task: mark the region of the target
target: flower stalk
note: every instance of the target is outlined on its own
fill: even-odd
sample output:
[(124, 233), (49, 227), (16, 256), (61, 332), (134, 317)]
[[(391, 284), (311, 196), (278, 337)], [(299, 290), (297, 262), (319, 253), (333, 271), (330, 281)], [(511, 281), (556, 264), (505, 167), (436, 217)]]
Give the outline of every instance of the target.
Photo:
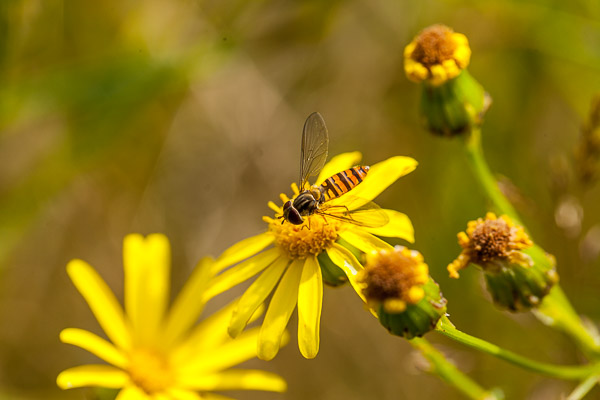
[(555, 378), (567, 380), (581, 380), (585, 379), (591, 375), (600, 373), (600, 362), (582, 366), (561, 366), (535, 361), (504, 349), (498, 346), (481, 339), (474, 337), (459, 330), (453, 325), (447, 317), (442, 317), (434, 330), (454, 340), (472, 348), (491, 355), (525, 369), (541, 374)]
[(430, 373), (437, 376), (444, 381), (465, 395), (467, 398), (475, 400), (491, 400), (503, 398), (500, 393), (493, 391), (487, 391), (462, 372), (448, 360), (424, 338), (415, 337), (408, 342), (423, 355), (430, 363)]

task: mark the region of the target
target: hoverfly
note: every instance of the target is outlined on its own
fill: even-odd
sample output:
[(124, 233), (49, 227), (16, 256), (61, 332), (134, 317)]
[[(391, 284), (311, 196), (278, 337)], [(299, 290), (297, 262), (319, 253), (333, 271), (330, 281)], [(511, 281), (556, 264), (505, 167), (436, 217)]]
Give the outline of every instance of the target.
[[(287, 201), (283, 207), (283, 220), (299, 226), (304, 222), (304, 218), (314, 214), (326, 215), (333, 218), (365, 227), (379, 227), (385, 225), (389, 220), (388, 216), (375, 203), (350, 195), (345, 195), (362, 182), (367, 175), (370, 166), (355, 166), (349, 169), (337, 173), (326, 179), (320, 184), (307, 187), (309, 177), (318, 175), (324, 166), (328, 152), (328, 133), (324, 120), (318, 112), (314, 112), (307, 119), (304, 125), (302, 137), (299, 187), (300, 193), (292, 200)], [(343, 195), (346, 200), (343, 204), (326, 204), (332, 200), (338, 198)]]

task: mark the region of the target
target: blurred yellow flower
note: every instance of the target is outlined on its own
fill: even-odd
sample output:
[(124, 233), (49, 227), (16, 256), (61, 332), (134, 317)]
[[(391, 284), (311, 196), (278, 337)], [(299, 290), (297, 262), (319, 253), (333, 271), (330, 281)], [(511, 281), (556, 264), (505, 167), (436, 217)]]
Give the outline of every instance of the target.
[(202, 260), (168, 312), (170, 277), (170, 247), (167, 237), (156, 233), (145, 238), (134, 233), (124, 239), (125, 305), (124, 311), (112, 292), (92, 267), (80, 260), (72, 260), (67, 267), (67, 272), (78, 290), (87, 302), (110, 342), (86, 330), (71, 328), (63, 330), (60, 335), (61, 341), (83, 348), (110, 364), (96, 364), (79, 366), (62, 371), (57, 378), (57, 385), (63, 389), (90, 386), (120, 389), (117, 400), (227, 399), (211, 391), (239, 389), (283, 392), (286, 388), (286, 382), (278, 375), (258, 370), (229, 369), (234, 366), (256, 356), (256, 341), (258, 329), (250, 330), (236, 340), (227, 337), (226, 326), (231, 310), (230, 305), (199, 324), (195, 324), (205, 304), (201, 296), (210, 286), (213, 261), (209, 259)]
[(428, 81), (432, 86), (438, 86), (449, 80), (458, 76), (469, 64), (471, 53), (467, 38), (464, 34), (457, 33), (445, 25), (433, 25), (420, 32), (418, 36), (404, 48), (404, 66), (407, 77), (416, 82)]
[[(319, 329), (322, 304), (323, 274), (334, 268), (347, 278), (353, 286), (358, 287), (356, 275), (363, 268), (353, 253), (357, 249), (364, 253), (392, 247), (376, 236), (397, 237), (413, 242), (413, 226), (406, 215), (392, 210), (382, 210), (387, 216), (388, 223), (378, 228), (360, 226), (323, 215), (306, 216), (304, 224), (296, 225), (281, 221), (282, 207), (270, 201), (269, 206), (275, 213), (275, 218), (267, 217), (262, 218), (268, 223), (268, 232), (241, 241), (224, 252), (216, 262), (216, 270), (220, 271), (232, 265), (240, 263), (214, 278), (216, 282), (205, 294), (209, 298), (227, 290), (263, 271), (246, 291), (235, 307), (229, 328), (230, 335), (235, 338), (242, 332), (252, 314), (266, 299), (271, 292), (275, 291), (265, 316), (258, 339), (258, 357), (267, 360), (272, 359), (278, 352), (282, 335), (294, 309), (298, 304), (298, 346), (304, 358), (315, 358), (319, 349)], [(417, 162), (411, 158), (397, 156), (373, 165), (362, 183), (351, 191), (352, 197), (371, 201), (400, 177), (415, 169)], [(359, 152), (340, 154), (324, 166), (317, 180), (317, 185), (334, 174), (357, 164), (362, 157)], [(349, 204), (346, 195), (330, 201), (340, 206)], [(300, 189), (293, 184), (294, 197), (298, 195)], [(290, 199), (282, 193), (281, 198), (283, 204)]]

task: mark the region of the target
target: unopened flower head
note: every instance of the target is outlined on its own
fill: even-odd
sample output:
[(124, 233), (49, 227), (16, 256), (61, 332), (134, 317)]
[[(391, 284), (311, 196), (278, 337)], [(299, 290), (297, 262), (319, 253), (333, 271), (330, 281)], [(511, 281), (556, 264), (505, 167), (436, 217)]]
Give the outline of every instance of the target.
[(542, 252), (531, 240), (523, 228), (513, 223), (511, 219), (505, 215), (498, 217), (493, 213), (488, 213), (485, 218), (480, 218), (474, 221), (470, 221), (466, 231), (458, 233), (458, 242), (463, 249), (458, 258), (447, 266), (451, 278), (459, 278), (459, 271), (471, 264), (479, 266), (484, 272), (488, 288), (492, 295), (494, 302), (499, 306), (513, 311), (524, 310), (537, 306), (541, 300), (558, 280), (553, 257)]
[(491, 99), (485, 92), (482, 86), (470, 75), (466, 69), (470, 62), (471, 50), (466, 36), (456, 32), (444, 25), (433, 25), (421, 31), (414, 40), (404, 48), (404, 68), (407, 78), (422, 85), (422, 94), (420, 107), (424, 125), (431, 132), (438, 135), (451, 136), (463, 133), (482, 123), (484, 114), (491, 103)]
[[(302, 224), (296, 225), (282, 219), (283, 205), (291, 199), (286, 195), (281, 194), (281, 206), (270, 201), (269, 206), (276, 215), (262, 218), (268, 225), (265, 233), (244, 240), (226, 250), (216, 262), (216, 271), (224, 271), (215, 278), (215, 285), (207, 291), (207, 297), (212, 297), (260, 273), (258, 277), (240, 299), (233, 313), (229, 328), (230, 336), (235, 337), (242, 332), (254, 311), (274, 292), (264, 319), (258, 339), (258, 356), (262, 359), (272, 359), (277, 354), (282, 335), (294, 309), (298, 305), (298, 343), (302, 355), (307, 358), (316, 357), (319, 347), (319, 331), (322, 302), (323, 282), (337, 284), (342, 282), (341, 275), (357, 289), (356, 275), (363, 268), (356, 256), (357, 250), (364, 253), (392, 247), (377, 236), (396, 237), (413, 242), (413, 230), (409, 219), (403, 214), (396, 211), (379, 209), (385, 216), (387, 224), (376, 227), (366, 227), (368, 219), (361, 219), (365, 224), (361, 226), (346, 220), (319, 213), (305, 216)], [(412, 171), (416, 166), (416, 161), (407, 157), (394, 157), (370, 167), (367, 177), (349, 193), (356, 198), (369, 202), (400, 177)], [(362, 154), (355, 152), (338, 155), (324, 166), (317, 180), (318, 185), (332, 175), (356, 165), (360, 160)], [(350, 212), (361, 204), (351, 205), (344, 195), (328, 202)], [(292, 185), (293, 199), (301, 192), (297, 185)]]
[(425, 81), (434, 86), (438, 86), (449, 80), (457, 77), (469, 64), (471, 53), (467, 37), (463, 34), (454, 32), (451, 28), (443, 25), (433, 25), (420, 32), (418, 36), (404, 48), (405, 72), (408, 78), (416, 82)]
[(420, 253), (402, 246), (396, 246), (395, 248), (376, 251), (368, 255), (365, 269), (358, 274), (362, 292), (369, 307), (376, 312), (382, 325), (386, 327), (393, 334), (410, 338), (422, 335), (433, 329), (438, 321), (446, 313), (446, 302), (441, 293), (438, 286), (429, 275), (429, 269)]
[(189, 399), (212, 398), (211, 391), (232, 390), (263, 390), (281, 392), (286, 389), (286, 382), (278, 375), (258, 370), (229, 369), (241, 362), (256, 357), (256, 341), (258, 329), (250, 330), (234, 341), (227, 336), (226, 327), (232, 306), (228, 306), (200, 323), (195, 324), (205, 304), (201, 296), (211, 285), (213, 261), (209, 259), (202, 260), (168, 312), (170, 279), (170, 253), (168, 240), (163, 235), (155, 234), (145, 238), (140, 235), (129, 235), (124, 240), (125, 300), (124, 311), (106, 284), (91, 266), (80, 260), (72, 260), (66, 268), (73, 282), (87, 302), (110, 342), (86, 330), (69, 328), (60, 333), (61, 341), (83, 348), (108, 363), (78, 366), (61, 372), (57, 378), (57, 385), (63, 389), (90, 386), (121, 389), (118, 399)]

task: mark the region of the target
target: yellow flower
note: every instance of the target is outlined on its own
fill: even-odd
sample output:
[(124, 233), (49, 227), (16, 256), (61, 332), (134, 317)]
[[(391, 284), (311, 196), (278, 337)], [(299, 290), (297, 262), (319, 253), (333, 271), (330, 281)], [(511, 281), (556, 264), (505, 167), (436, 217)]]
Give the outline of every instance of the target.
[(71, 328), (64, 329), (60, 335), (61, 341), (83, 348), (110, 364), (96, 364), (79, 366), (62, 371), (57, 378), (57, 385), (63, 389), (90, 386), (120, 389), (117, 400), (178, 400), (227, 399), (211, 391), (244, 389), (283, 392), (286, 388), (286, 382), (278, 375), (258, 370), (229, 369), (240, 363), (256, 356), (257, 328), (250, 330), (236, 340), (227, 337), (226, 326), (232, 307), (228, 306), (200, 323), (195, 324), (205, 304), (201, 294), (210, 288), (213, 261), (209, 259), (202, 260), (168, 312), (170, 276), (170, 247), (166, 237), (156, 233), (145, 238), (133, 233), (124, 239), (125, 305), (124, 311), (113, 294), (94, 269), (82, 260), (72, 260), (67, 267), (67, 272), (78, 290), (87, 302), (110, 342), (86, 330)]
[(393, 251), (383, 250), (368, 254), (365, 269), (361, 272), (359, 280), (363, 285), (363, 293), (369, 305), (374, 308), (381, 306), (387, 313), (397, 313), (405, 311), (408, 305), (417, 303), (425, 296), (423, 285), (429, 281), (429, 270), (420, 253), (401, 246), (396, 246)]
[[(413, 229), (407, 215), (391, 210), (382, 210), (387, 214), (389, 221), (385, 226), (374, 228), (363, 227), (321, 215), (310, 215), (301, 226), (281, 221), (282, 207), (270, 202), (269, 206), (275, 211), (275, 218), (263, 217), (268, 224), (267, 232), (241, 241), (224, 252), (216, 262), (216, 270), (220, 271), (241, 261), (244, 261), (217, 276), (214, 284), (206, 293), (209, 298), (225, 291), (257, 274), (262, 273), (246, 291), (239, 301), (232, 316), (229, 331), (232, 337), (238, 336), (255, 310), (263, 303), (271, 292), (275, 291), (265, 316), (258, 339), (258, 357), (267, 360), (272, 359), (278, 352), (282, 335), (294, 309), (298, 304), (298, 344), (303, 357), (314, 358), (319, 351), (319, 332), (323, 285), (322, 271), (332, 265), (339, 267), (353, 286), (358, 287), (356, 276), (362, 266), (349, 248), (357, 249), (364, 253), (392, 247), (376, 236), (397, 237), (413, 242)], [(363, 182), (350, 192), (354, 198), (372, 200), (400, 177), (412, 171), (416, 166), (416, 161), (407, 157), (394, 157), (372, 166)], [(318, 185), (329, 177), (358, 163), (361, 157), (359, 152), (340, 154), (325, 165), (317, 180)], [(335, 205), (343, 205), (347, 199), (344, 195), (330, 202)], [(294, 196), (298, 195), (298, 186), (292, 185)], [(290, 199), (285, 195), (280, 195), (283, 203)]]
[(485, 219), (481, 218), (469, 222), (466, 232), (459, 232), (458, 237), (459, 243), (463, 249), (458, 258), (447, 266), (450, 277), (455, 278), (460, 277), (458, 271), (472, 264), (477, 265), (483, 270), (487, 288), (491, 295), (493, 301), (498, 307), (512, 311), (525, 311), (538, 306), (551, 289), (559, 280), (554, 257), (546, 253), (533, 243), (523, 228), (513, 223), (511, 219), (505, 215), (498, 217), (492, 213), (488, 213)]
[(442, 295), (437, 284), (430, 276), (428, 267), (420, 253), (402, 246), (396, 246), (391, 249), (385, 249), (370, 253), (367, 257), (365, 267), (359, 274), (358, 278), (363, 296), (372, 312), (378, 317), (381, 324), (388, 329), (390, 333), (410, 339), (416, 336), (421, 336), (433, 329), (439, 320), (446, 312), (446, 300)]
[(404, 48), (405, 72), (408, 78), (416, 82), (426, 81), (434, 86), (438, 86), (449, 80), (458, 76), (469, 64), (471, 52), (466, 36), (455, 32), (445, 25), (433, 25), (420, 32), (418, 36)]
[(503, 261), (529, 266), (533, 263), (530, 257), (520, 250), (532, 247), (533, 243), (521, 226), (516, 226), (507, 215), (503, 215), (498, 219), (494, 213), (488, 212), (485, 219), (480, 218), (469, 222), (466, 232), (461, 232), (457, 235), (459, 244), (464, 249), (457, 259), (447, 266), (451, 278), (459, 278), (458, 271), (465, 268), (471, 263), (481, 266), (484, 270), (497, 270), (503, 265)]

